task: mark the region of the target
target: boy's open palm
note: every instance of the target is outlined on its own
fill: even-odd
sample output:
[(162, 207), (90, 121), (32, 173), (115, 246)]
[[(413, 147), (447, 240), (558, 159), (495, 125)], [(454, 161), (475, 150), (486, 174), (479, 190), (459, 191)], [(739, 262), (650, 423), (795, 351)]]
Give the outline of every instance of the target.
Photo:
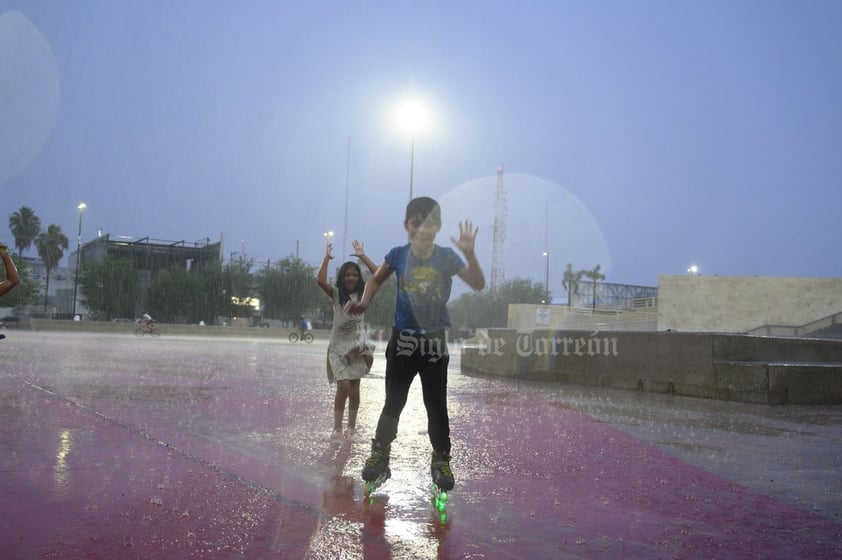
[(475, 241), (478, 231), (478, 227), (474, 228), (472, 223), (469, 219), (459, 223), (459, 237), (458, 239), (451, 237), (452, 242), (464, 253), (469, 253), (474, 251)]

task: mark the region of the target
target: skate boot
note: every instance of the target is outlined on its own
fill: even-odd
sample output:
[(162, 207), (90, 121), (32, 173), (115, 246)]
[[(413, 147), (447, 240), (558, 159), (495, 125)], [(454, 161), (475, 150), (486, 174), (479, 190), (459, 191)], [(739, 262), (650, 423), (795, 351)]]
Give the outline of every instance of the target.
[(451, 458), (450, 454), (440, 454), (434, 451), (432, 454), (431, 465), (432, 484), (431, 489), (431, 495), (435, 507), (442, 515), (444, 519), (448, 499), (447, 492), (453, 488), (455, 484), (454, 478), (450, 466), (450, 462)]
[(362, 477), (365, 482), (364, 491), (365, 498), (367, 498), (392, 475), (389, 468), (390, 446), (382, 444), (375, 440), (372, 440), (372, 449), (370, 457), (367, 459), (362, 472)]

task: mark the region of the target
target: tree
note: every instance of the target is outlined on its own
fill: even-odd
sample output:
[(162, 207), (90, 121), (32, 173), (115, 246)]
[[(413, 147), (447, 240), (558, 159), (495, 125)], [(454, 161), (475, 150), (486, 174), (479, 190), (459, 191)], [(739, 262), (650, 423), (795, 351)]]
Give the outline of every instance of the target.
[[(197, 323), (202, 321), (208, 324), (214, 323), (219, 316), (230, 316), (235, 312), (231, 302), (230, 289), (232, 283), (229, 269), (223, 270), (222, 264), (218, 260), (193, 266), (188, 270), (182, 266), (176, 265), (161, 271), (153, 278), (147, 291), (144, 311), (161, 321), (177, 323)], [(240, 314), (247, 316), (251, 310), (251, 306), (243, 305), (245, 312)]]
[(199, 320), (203, 320), (208, 324), (213, 324), (219, 316), (231, 316), (231, 300), (226, 294), (226, 273), (220, 261), (215, 260), (209, 263), (205, 263), (194, 269), (195, 273), (202, 274), (205, 281), (205, 288), (198, 301), (198, 308)]
[(601, 273), (601, 265), (596, 265), (593, 269), (584, 271), (584, 276), (592, 280), (593, 284), (593, 295), (592, 308), (595, 309), (596, 307), (597, 295), (596, 297), (597, 289), (597, 283), (600, 281), (605, 279), (605, 275)]
[(572, 298), (574, 294), (578, 293), (578, 285), (585, 271), (584, 270), (574, 271), (572, 263), (568, 263), (564, 272), (564, 275), (562, 283), (563, 288), (567, 291), (567, 301), (568, 307), (571, 307)]
[(84, 262), (80, 270), (80, 287), (82, 299), (92, 318), (96, 319), (109, 320), (117, 317), (134, 318), (134, 306), (137, 296), (138, 274), (133, 260), (125, 258), (106, 257), (103, 261)]
[(9, 219), (9, 226), (12, 234), (15, 239), (15, 245), (18, 250), (18, 255), (22, 256), (23, 252), (30, 247), (41, 231), (41, 222), (32, 209), (28, 207), (24, 206), (12, 214)]
[(266, 267), (257, 274), (256, 283), (256, 289), (263, 301), (264, 313), (267, 318), (287, 320), (296, 320), (307, 313), (319, 309), (324, 297), (315, 280), (316, 268), (295, 257), (287, 257), (275, 265)]
[(449, 306), (450, 315), (454, 330), (474, 330), (478, 328), (505, 328), (508, 323), (508, 304), (540, 304), (547, 298), (544, 284), (533, 284), (532, 279), (514, 278), (493, 291), (470, 292), (462, 295)]
[(448, 306), (452, 327), (451, 332), (457, 336), (461, 331), (471, 331), (480, 327), (490, 328), (497, 327), (505, 327), (508, 319), (508, 308), (503, 306), (497, 291), (468, 292), (463, 294)]
[(54, 224), (49, 226), (46, 232), (42, 232), (35, 238), (34, 242), (46, 271), (46, 286), (44, 296), (44, 305), (46, 308), (48, 301), (50, 272), (57, 267), (64, 254), (64, 250), (68, 248), (69, 244), (68, 238), (63, 233), (60, 226)]
[(204, 281), (200, 274), (191, 272), (177, 265), (161, 271), (152, 279), (147, 294), (146, 311), (156, 319), (166, 322), (180, 323), (189, 322), (198, 322), (197, 311), (200, 307), (200, 297), (204, 289)]
[[(39, 287), (37, 282), (31, 278), (31, 274), (28, 263), (19, 257), (15, 258), (12, 254), (12, 258), (17, 268), (20, 281), (18, 285), (11, 291), (6, 294), (0, 301), (3, 307), (15, 307), (19, 305), (36, 304), (39, 297)], [(2, 261), (0, 261), (0, 270), (2, 270), (0, 277), (5, 278), (5, 271)]]
[(251, 303), (254, 293), (255, 278), (251, 271), (254, 264), (253, 259), (233, 259), (224, 267), (222, 280), (223, 284), (223, 296), (225, 300), (225, 306), (223, 315), (228, 316), (229, 320), (234, 317), (251, 317), (254, 309)]

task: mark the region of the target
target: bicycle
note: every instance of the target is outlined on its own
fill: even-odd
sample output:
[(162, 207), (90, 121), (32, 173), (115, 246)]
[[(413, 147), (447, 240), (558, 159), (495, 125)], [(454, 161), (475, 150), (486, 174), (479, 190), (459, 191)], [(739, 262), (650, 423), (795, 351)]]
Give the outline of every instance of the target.
[(291, 343), (296, 343), (302, 340), (306, 343), (312, 343), (314, 339), (313, 334), (307, 331), (301, 333), (296, 330), (290, 333), (288, 338)]
[(148, 333), (152, 337), (156, 338), (160, 336), (160, 329), (154, 326), (150, 325), (149, 327), (139, 326), (136, 328), (134, 332), (136, 336), (141, 337)]

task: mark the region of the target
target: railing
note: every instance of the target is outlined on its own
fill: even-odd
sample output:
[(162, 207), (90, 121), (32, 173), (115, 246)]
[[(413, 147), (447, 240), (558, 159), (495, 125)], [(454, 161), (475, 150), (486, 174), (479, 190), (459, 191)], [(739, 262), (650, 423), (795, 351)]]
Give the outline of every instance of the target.
[(571, 308), (566, 317), (569, 321), (564, 321), (563, 328), (571, 330), (582, 329), (607, 330), (642, 331), (652, 331), (657, 330), (657, 311), (621, 310), (582, 308)]
[(787, 325), (766, 325), (747, 331), (748, 334), (771, 336), (802, 336), (823, 329), (842, 324), (842, 312), (838, 312), (833, 314), (799, 326)]
[(644, 308), (657, 308), (658, 304), (658, 297), (646, 297), (644, 298), (635, 298), (633, 301), (633, 306), (635, 309)]

